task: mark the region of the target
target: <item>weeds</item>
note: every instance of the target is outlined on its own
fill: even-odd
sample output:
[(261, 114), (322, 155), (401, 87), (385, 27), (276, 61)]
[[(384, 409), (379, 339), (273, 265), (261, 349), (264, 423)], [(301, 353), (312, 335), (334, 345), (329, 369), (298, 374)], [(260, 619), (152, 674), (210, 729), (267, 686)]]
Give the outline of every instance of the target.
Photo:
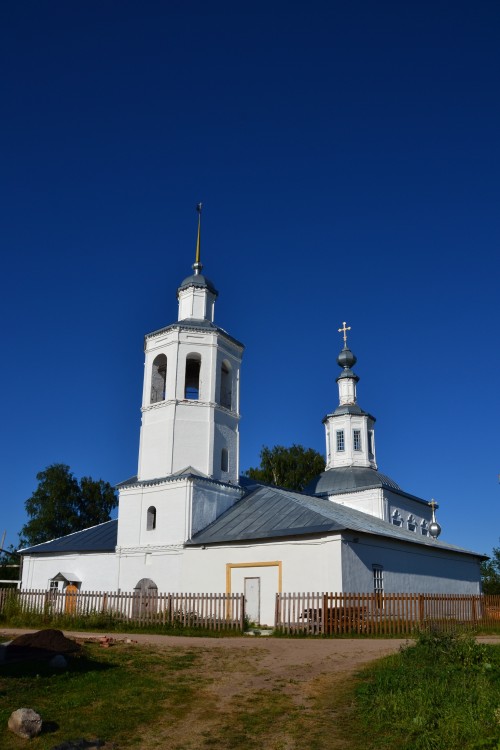
[(359, 720), (364, 747), (375, 748), (396, 748), (404, 750), (500, 750), (500, 726), (498, 722), (498, 708), (500, 704), (500, 648), (478, 644), (469, 633), (446, 633), (433, 629), (418, 632), (416, 645), (404, 647), (400, 653), (385, 659), (364, 671), (357, 692), (355, 712)]

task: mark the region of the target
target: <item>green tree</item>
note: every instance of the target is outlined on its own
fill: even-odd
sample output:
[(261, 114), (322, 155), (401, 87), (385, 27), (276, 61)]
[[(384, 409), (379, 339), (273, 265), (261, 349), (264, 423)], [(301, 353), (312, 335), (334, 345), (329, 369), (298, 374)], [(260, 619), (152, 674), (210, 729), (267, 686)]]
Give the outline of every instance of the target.
[(250, 468), (244, 473), (249, 477), (258, 481), (301, 492), (311, 480), (325, 470), (325, 458), (314, 449), (307, 449), (300, 445), (294, 444), (289, 447), (277, 445), (272, 448), (264, 446), (260, 453), (260, 467)]
[(83, 477), (79, 483), (66, 464), (53, 464), (37, 474), (38, 486), (32, 496), (26, 500), (25, 507), (29, 520), (20, 531), (20, 541), (22, 547), (38, 544), (109, 520), (111, 511), (117, 504), (116, 493), (110, 484), (101, 480), (95, 481), (88, 477)]
[(493, 548), (491, 558), (481, 564), (481, 569), (482, 589), (485, 594), (500, 594), (500, 547)]
[[(0, 549), (0, 579), (4, 581), (8, 580), (11, 581), (18, 581), (20, 577), (20, 561), (19, 556), (15, 551), (13, 545), (9, 545), (8, 549)], [(10, 586), (10, 584), (1, 583), (0, 587)]]

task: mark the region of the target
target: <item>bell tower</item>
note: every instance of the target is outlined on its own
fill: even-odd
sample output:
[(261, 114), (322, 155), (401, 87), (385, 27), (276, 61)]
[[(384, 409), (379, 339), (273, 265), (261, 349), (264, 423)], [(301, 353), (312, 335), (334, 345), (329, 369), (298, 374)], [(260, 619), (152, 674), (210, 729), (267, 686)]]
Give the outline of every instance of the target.
[(339, 388), (339, 405), (333, 413), (327, 415), (324, 420), (326, 435), (326, 470), (342, 467), (356, 466), (377, 469), (375, 453), (374, 424), (376, 419), (361, 409), (357, 402), (357, 384), (360, 378), (351, 370), (358, 360), (347, 345), (347, 332), (352, 329), (344, 322), (343, 327), (338, 329), (343, 335), (344, 345), (337, 359), (337, 363), (342, 367), (342, 371), (336, 380)]
[(163, 478), (190, 468), (210, 478), (236, 484), (239, 476), (239, 394), (241, 362), (244, 346), (214, 323), (214, 309), (218, 293), (212, 282), (202, 274), (201, 251), (201, 202), (198, 206), (198, 229), (193, 273), (182, 281), (177, 291), (178, 305), (178, 321), (145, 336), (145, 362), (138, 474), (139, 481)]

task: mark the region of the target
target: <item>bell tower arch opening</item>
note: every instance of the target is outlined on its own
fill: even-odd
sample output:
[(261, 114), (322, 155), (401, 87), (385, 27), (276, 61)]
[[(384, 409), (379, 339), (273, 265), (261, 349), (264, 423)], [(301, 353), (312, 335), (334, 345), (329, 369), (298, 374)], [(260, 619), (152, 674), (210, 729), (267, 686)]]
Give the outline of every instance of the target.
[(201, 359), (201, 354), (191, 353), (186, 358), (185, 379), (184, 398), (187, 400), (200, 400), (200, 381)]
[(157, 403), (165, 400), (166, 394), (167, 358), (165, 354), (159, 354), (153, 361), (151, 377), (150, 404)]
[(230, 363), (226, 360), (224, 360), (221, 365), (220, 372), (220, 396), (219, 401), (220, 405), (230, 410), (232, 409), (232, 371)]

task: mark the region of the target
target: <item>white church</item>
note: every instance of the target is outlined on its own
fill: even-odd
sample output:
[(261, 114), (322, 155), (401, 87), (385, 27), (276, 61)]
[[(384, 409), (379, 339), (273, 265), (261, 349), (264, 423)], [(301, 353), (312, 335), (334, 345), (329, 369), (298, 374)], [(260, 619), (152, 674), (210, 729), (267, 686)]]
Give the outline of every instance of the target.
[(351, 592), (480, 593), (480, 566), (482, 555), (437, 541), (440, 529), (434, 517), (436, 504), (413, 496), (377, 469), (374, 418), (357, 404), (356, 358), (347, 346), (346, 333), (350, 329), (343, 324), (344, 346), (338, 358), (339, 405), (323, 419), (326, 433), (326, 469), (301, 493), (259, 483), (239, 475), (240, 374), (244, 345), (213, 322), (217, 290), (202, 272), (199, 223), (194, 272), (178, 286), (178, 321), (146, 335), (142, 414), (137, 475), (119, 484), (118, 519), (22, 550), (22, 589), (63, 589), (70, 585), (82, 591), (147, 591), (199, 593), (245, 593), (252, 620), (273, 624), (275, 593), (315, 591)]

